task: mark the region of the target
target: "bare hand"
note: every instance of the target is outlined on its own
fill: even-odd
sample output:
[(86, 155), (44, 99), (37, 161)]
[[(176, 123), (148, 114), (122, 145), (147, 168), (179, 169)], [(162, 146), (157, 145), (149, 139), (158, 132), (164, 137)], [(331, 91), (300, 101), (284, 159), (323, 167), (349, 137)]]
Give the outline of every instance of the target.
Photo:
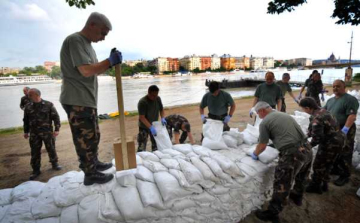
[(59, 135), (59, 131), (55, 131), (53, 134), (54, 137), (57, 137)]
[(29, 138), (29, 134), (28, 133), (24, 133), (23, 136), (26, 140), (27, 139)]

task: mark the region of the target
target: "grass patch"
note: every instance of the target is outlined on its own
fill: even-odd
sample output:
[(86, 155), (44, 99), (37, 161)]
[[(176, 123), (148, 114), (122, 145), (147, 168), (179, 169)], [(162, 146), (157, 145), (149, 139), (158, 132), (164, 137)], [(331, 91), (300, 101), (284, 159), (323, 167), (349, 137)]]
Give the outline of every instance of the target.
[(23, 127), (14, 127), (10, 128), (0, 129), (0, 135), (4, 135), (15, 134), (23, 132)]
[(140, 114), (136, 111), (130, 111), (128, 115), (125, 116), (127, 117), (131, 117), (139, 115)]
[(242, 97), (238, 98), (240, 99), (250, 99), (256, 97), (254, 96), (244, 96)]

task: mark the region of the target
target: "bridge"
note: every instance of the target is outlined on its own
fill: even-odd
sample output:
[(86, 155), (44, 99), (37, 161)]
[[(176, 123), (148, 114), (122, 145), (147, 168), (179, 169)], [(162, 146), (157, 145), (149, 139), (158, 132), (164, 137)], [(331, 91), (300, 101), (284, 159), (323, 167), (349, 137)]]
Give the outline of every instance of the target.
[(338, 68), (349, 67), (349, 65), (351, 66), (356, 65), (360, 65), (360, 62), (356, 62), (354, 63), (350, 63), (352, 64), (346, 63), (330, 64), (319, 64), (308, 66), (304, 66), (304, 68), (309, 69), (322, 68), (333, 67)]

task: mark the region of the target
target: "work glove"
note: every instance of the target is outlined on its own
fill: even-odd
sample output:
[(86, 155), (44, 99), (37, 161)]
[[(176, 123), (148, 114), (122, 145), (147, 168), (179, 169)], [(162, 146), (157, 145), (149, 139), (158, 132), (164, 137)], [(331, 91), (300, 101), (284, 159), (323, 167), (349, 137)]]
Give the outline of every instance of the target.
[(157, 132), (154, 126), (151, 126), (150, 129), (151, 134), (154, 136), (158, 135), (157, 134)]
[(249, 115), (251, 119), (253, 115), (255, 112), (256, 114), (255, 110), (255, 109), (256, 108), (252, 107), (249, 112)]
[(253, 160), (259, 160), (259, 157), (253, 153), (252, 152), (251, 156)]
[(325, 100), (324, 94), (322, 92), (321, 97), (322, 102), (326, 101)]
[(207, 123), (206, 122), (206, 118), (204, 114), (201, 114), (201, 119), (203, 124)]
[(346, 136), (349, 130), (349, 128), (345, 126), (344, 126), (341, 131), (342, 131)]
[(110, 55), (108, 59), (110, 63), (110, 67), (111, 67), (122, 62), (122, 55), (120, 51), (116, 50), (116, 48), (113, 48), (111, 51)]
[(229, 122), (232, 116), (228, 115), (227, 115), (224, 120), (223, 122), (226, 124)]
[(165, 118), (163, 118), (162, 117), (161, 122), (163, 126), (167, 125), (167, 122)]
[(300, 101), (302, 97), (302, 93), (299, 94), (297, 99), (299, 100), (297, 101)]

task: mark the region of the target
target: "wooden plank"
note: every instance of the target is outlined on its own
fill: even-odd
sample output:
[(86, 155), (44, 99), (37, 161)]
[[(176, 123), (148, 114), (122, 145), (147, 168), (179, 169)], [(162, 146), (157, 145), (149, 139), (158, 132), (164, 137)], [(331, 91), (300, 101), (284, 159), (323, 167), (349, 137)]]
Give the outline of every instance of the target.
[[(114, 145), (115, 164), (116, 170), (118, 171), (125, 170), (123, 161), (125, 157), (124, 158), (123, 152), (122, 143), (119, 138), (118, 140), (114, 142), (113, 147)], [(127, 158), (129, 166), (128, 169), (132, 169), (137, 167), (136, 160), (135, 144), (134, 140), (133, 140), (128, 137), (127, 139), (127, 143), (125, 144), (127, 147)]]

